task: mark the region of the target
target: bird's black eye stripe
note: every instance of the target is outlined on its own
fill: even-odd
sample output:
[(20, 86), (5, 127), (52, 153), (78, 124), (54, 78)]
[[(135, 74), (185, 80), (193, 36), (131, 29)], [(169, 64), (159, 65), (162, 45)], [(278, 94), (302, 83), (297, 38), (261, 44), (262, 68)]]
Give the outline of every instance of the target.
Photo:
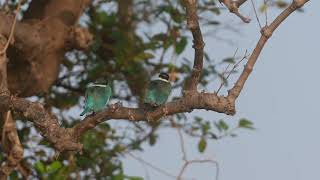
[(163, 73), (163, 72), (159, 74), (159, 77), (163, 79), (169, 80), (169, 75), (167, 73)]

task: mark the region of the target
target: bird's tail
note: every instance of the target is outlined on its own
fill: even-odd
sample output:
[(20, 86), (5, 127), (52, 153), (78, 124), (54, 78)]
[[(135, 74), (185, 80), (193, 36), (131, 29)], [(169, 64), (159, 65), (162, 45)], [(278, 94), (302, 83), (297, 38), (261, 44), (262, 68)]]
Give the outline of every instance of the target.
[(85, 115), (89, 110), (88, 108), (85, 108), (81, 114), (79, 115), (81, 116)]

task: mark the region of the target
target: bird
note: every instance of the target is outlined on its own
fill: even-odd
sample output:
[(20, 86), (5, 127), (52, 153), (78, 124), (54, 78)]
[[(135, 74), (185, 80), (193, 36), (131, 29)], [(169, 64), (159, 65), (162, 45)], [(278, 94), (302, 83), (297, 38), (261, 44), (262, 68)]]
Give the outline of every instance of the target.
[(154, 110), (158, 107), (162, 105), (167, 101), (170, 94), (172, 90), (171, 84), (169, 80), (169, 76), (167, 73), (161, 72), (158, 77), (158, 79), (150, 81), (148, 86), (145, 92), (144, 101), (144, 106), (145, 110), (150, 111)]
[(85, 104), (83, 112), (79, 115), (82, 116), (90, 112), (96, 113), (97, 112), (103, 110), (108, 103), (110, 98), (112, 95), (112, 90), (108, 82), (109, 81), (107, 81), (103, 79), (99, 79), (94, 82), (95, 83), (90, 83), (87, 87), (85, 93)]

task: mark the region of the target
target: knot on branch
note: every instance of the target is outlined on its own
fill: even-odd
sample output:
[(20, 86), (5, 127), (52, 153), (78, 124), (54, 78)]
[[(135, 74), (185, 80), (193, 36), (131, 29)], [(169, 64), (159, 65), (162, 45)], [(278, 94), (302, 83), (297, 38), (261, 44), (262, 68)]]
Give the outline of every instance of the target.
[(232, 115), (232, 116), (236, 114), (235, 101), (236, 100), (231, 100), (227, 98), (227, 102), (228, 102), (226, 106), (225, 107), (225, 113), (228, 115)]
[(182, 93), (183, 97), (190, 97), (196, 94), (197, 93), (196, 90), (183, 90)]
[(195, 28), (199, 27), (197, 12), (197, 7), (196, 0), (186, 0), (184, 1), (185, 5), (187, 14), (187, 26), (190, 30), (197, 29)]
[(201, 41), (195, 42), (193, 39), (193, 46), (192, 47), (196, 50), (202, 50), (204, 48), (205, 44), (203, 41)]
[(72, 151), (81, 152), (83, 147), (83, 146), (81, 143), (77, 142), (79, 140), (73, 135), (75, 134), (73, 129), (67, 128), (69, 129), (64, 129), (64, 131), (60, 132), (57, 138), (57, 140), (58, 141), (54, 142), (54, 146), (57, 150), (57, 151), (61, 152), (68, 151)]
[(238, 12), (238, 7), (236, 2), (231, 2), (229, 6), (228, 5), (229, 10), (231, 13), (235, 13)]
[(71, 36), (70, 41), (73, 48), (80, 50), (84, 50), (88, 49), (93, 40), (93, 36), (89, 31), (88, 29), (81, 27), (75, 27), (71, 29)]
[(271, 37), (273, 32), (272, 31), (269, 27), (270, 26), (265, 26), (260, 30), (262, 31), (260, 31), (263, 36), (267, 38), (270, 38)]
[(294, 0), (293, 3), (296, 8), (300, 8), (304, 5), (306, 1), (304, 0)]
[(116, 103), (111, 105), (109, 108), (112, 113), (114, 113), (121, 107), (123, 107), (122, 102), (121, 103), (120, 101)]

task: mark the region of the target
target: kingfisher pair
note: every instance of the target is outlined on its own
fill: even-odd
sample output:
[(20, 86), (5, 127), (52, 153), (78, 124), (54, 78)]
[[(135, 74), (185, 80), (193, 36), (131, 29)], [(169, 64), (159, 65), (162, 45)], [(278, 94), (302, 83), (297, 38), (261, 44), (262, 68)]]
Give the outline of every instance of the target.
[[(82, 116), (90, 112), (94, 113), (103, 110), (108, 103), (112, 94), (111, 85), (106, 81), (99, 79), (94, 84), (90, 84), (86, 89), (85, 96), (85, 104), (84, 111), (79, 115)], [(151, 80), (145, 92), (144, 101), (144, 108), (148, 111), (153, 110), (162, 105), (166, 102), (171, 92), (172, 88), (170, 83), (168, 74), (163, 72), (159, 74), (159, 78), (155, 80)]]

